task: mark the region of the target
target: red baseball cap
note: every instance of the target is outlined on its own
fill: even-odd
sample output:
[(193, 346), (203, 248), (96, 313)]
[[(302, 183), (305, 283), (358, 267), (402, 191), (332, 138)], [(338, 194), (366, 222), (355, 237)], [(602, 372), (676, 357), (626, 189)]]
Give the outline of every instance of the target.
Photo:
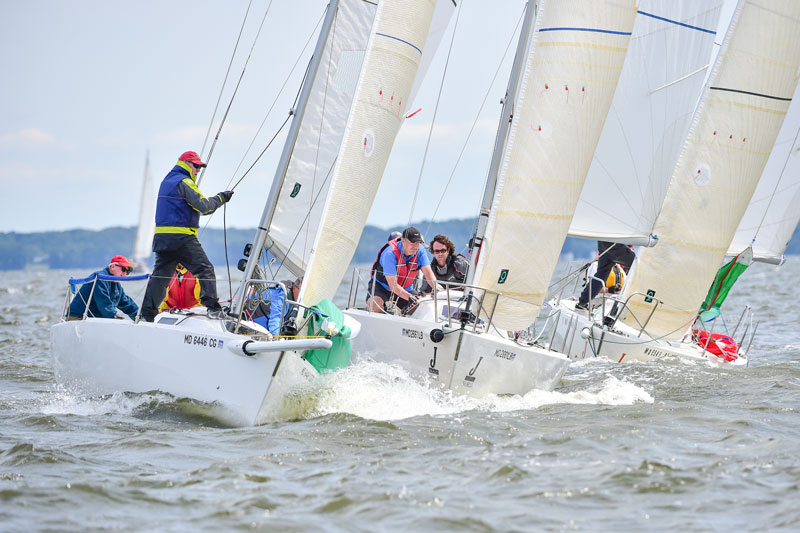
[(189, 162), (202, 167), (206, 167), (207, 165), (206, 163), (202, 162), (199, 156), (196, 152), (192, 151), (187, 151), (180, 156), (179, 161), (184, 161)]
[(116, 263), (123, 267), (128, 268), (132, 267), (130, 263), (126, 257), (121, 255), (116, 255), (111, 259), (110, 263)]

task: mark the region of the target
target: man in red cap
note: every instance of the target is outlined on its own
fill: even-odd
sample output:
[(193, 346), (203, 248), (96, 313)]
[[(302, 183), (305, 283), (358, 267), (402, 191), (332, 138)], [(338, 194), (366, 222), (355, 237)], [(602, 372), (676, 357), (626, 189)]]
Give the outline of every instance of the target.
[[(90, 318), (115, 318), (117, 308), (134, 320), (139, 310), (137, 304), (125, 294), (121, 283), (109, 280), (96, 279), (84, 284), (69, 305), (68, 320), (81, 320), (85, 312)], [(121, 255), (115, 255), (111, 260), (108, 267), (94, 273), (94, 275), (118, 276), (124, 276), (132, 272), (132, 267), (127, 258)], [(91, 294), (88, 314), (85, 310)]]
[(179, 262), (202, 281), (200, 299), (202, 304), (213, 312), (221, 312), (216, 289), (216, 276), (213, 268), (197, 238), (200, 215), (208, 215), (230, 200), (234, 191), (224, 191), (207, 199), (196, 186), (196, 177), (199, 169), (206, 166), (195, 151), (187, 151), (182, 154), (177, 163), (162, 181), (159, 191), (156, 210), (156, 228), (153, 243), (153, 250), (156, 256), (154, 268), (146, 290), (142, 307), (142, 320), (153, 321), (159, 305), (164, 299), (169, 281)]

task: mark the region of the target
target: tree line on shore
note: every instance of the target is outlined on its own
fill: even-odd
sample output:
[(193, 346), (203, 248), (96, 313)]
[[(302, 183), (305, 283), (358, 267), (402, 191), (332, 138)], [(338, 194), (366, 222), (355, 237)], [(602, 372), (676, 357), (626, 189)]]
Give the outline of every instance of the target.
[[(112, 227), (101, 230), (84, 230), (80, 229), (32, 233), (0, 233), (0, 270), (16, 270), (28, 268), (72, 269), (96, 269), (102, 267), (115, 254), (132, 255), (136, 227)], [(207, 228), (200, 231), (200, 240), (212, 263), (216, 265), (226, 265), (225, 241), (227, 241), (227, 259), (234, 268), (240, 258), (245, 245), (253, 239), (256, 229), (229, 228), (226, 235), (222, 229)], [(475, 219), (455, 219), (437, 222), (422, 221), (414, 224), (428, 241), (438, 232), (447, 235), (454, 243), (458, 251), (466, 250), (468, 241), (474, 230)], [(361, 264), (374, 262), (379, 249), (392, 231), (402, 231), (403, 227), (399, 226), (386, 229), (368, 225), (364, 230), (352, 262)], [(561, 254), (577, 258), (590, 258), (596, 249), (595, 242), (582, 239), (567, 238)], [(796, 231), (786, 251), (787, 255), (800, 254), (800, 232)], [(536, 248), (536, 242), (530, 242), (532, 253)]]

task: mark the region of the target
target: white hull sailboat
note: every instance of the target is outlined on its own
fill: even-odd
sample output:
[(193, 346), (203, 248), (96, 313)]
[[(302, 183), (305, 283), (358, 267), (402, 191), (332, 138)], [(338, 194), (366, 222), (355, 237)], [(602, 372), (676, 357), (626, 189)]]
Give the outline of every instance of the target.
[[(546, 286), (555, 265), (621, 71), (634, 19), (634, 2), (574, 1), (528, 3), (484, 193), (478, 230), (473, 241), (479, 247), (471, 256), (479, 261), (472, 265), (467, 284), (450, 284), (447, 290), (421, 300), (418, 306), (404, 317), (365, 311), (349, 306), (346, 313), (362, 322), (364, 333), (353, 343), (358, 356), (401, 365), (414, 375), (434, 380), (455, 392), (476, 396), (495, 394), (523, 394), (533, 389), (552, 390), (559, 382), (569, 363), (567, 358), (515, 333), (533, 323), (543, 302)], [(540, 250), (534, 254), (528, 249), (532, 236)]]
[[(236, 424), (258, 424), (281, 416), (288, 391), (308, 383), (326, 369), (305, 358), (319, 350), (329, 350), (338, 335), (358, 336), (359, 324), (348, 317), (319, 324), (307, 301), (317, 304), (332, 295), (351, 257), (342, 250), (314, 268), (309, 258), (324, 249), (324, 245), (308, 246), (325, 226), (318, 221), (351, 206), (351, 198), (331, 186), (330, 168), (334, 161), (346, 161), (349, 124), (365, 113), (357, 97), (363, 86), (364, 71), (386, 83), (385, 90), (392, 90), (397, 68), (379, 58), (381, 53), (396, 56), (392, 43), (410, 38), (425, 45), (434, 8), (428, 0), (401, 0), (376, 4), (359, 0), (335, 0), (330, 3), (297, 106), (253, 245), (248, 247), (244, 278), (232, 305), (233, 317), (211, 318), (203, 307), (160, 313), (152, 323), (90, 318), (62, 322), (52, 328), (54, 363), (59, 382), (89, 393), (162, 391), (220, 405)], [(295, 276), (304, 276), (303, 289), (307, 294), (286, 305), (298, 306), (297, 319), (287, 318), (282, 309), (279, 333), (272, 332), (245, 318), (265, 297), (264, 288), (284, 285), (264, 280), (260, 260), (269, 261), (266, 250)], [(404, 83), (414, 81), (418, 63), (401, 58)], [(374, 153), (390, 150), (393, 139), (384, 135)], [(360, 234), (364, 221), (350, 228)], [(294, 335), (286, 332), (287, 320), (294, 330)]]
[[(650, 360), (668, 355), (740, 367), (747, 365), (745, 341), (751, 318), (747, 307), (732, 332), (723, 332), (731, 350), (712, 355), (708, 346), (693, 339), (694, 330), (709, 330), (697, 320), (699, 305), (711, 285), (762, 173), (797, 85), (797, 70), (800, 63), (799, 21), (800, 12), (797, 4), (774, 2), (768, 6), (747, 0), (739, 2), (671, 177), (661, 209), (651, 231), (660, 243), (652, 248), (643, 248), (622, 296), (603, 299), (592, 313), (574, 310), (574, 300), (557, 300), (552, 304), (557, 326), (551, 331), (552, 345), (563, 348), (574, 359), (602, 356), (620, 362)], [(614, 317), (607, 316), (615, 302), (619, 310)], [(618, 242), (632, 242), (624, 237), (606, 239)], [(709, 337), (715, 334), (713, 324), (708, 332), (699, 333)], [(769, 37), (762, 34), (765, 27), (771, 28)]]
[[(284, 401), (289, 391), (312, 382), (318, 374), (316, 369), (300, 356), (305, 349), (330, 349), (331, 341), (324, 338), (301, 341), (253, 341), (254, 337), (231, 333), (226, 327), (226, 322), (206, 317), (199, 308), (191, 315), (162, 313), (154, 323), (94, 318), (59, 323), (52, 328), (53, 363), (57, 381), (70, 389), (91, 395), (104, 395), (122, 391), (135, 392), (165, 391), (177, 397), (184, 397), (220, 405), (220, 418), (233, 425), (255, 425), (290, 416)], [(251, 331), (265, 332), (251, 323)]]

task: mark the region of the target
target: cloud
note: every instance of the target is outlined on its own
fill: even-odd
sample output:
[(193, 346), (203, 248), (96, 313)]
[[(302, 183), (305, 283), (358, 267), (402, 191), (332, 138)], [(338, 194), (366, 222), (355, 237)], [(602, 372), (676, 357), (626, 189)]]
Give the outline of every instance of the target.
[(13, 133), (9, 133), (0, 135), (0, 146), (4, 147), (21, 148), (32, 148), (46, 146), (52, 146), (56, 140), (52, 134), (35, 128), (26, 128)]

